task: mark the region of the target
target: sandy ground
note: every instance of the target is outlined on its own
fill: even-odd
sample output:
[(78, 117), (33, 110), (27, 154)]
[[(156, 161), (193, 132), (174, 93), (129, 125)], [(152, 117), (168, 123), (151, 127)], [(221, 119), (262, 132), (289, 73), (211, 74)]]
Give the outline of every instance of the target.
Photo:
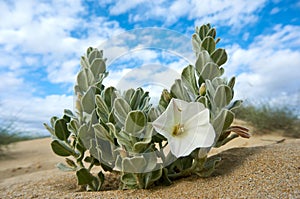
[(290, 139), (272, 135), (254, 136), (249, 139), (238, 138), (221, 148), (213, 150), (211, 154), (222, 157), (222, 162), (211, 177), (207, 178), (201, 178), (194, 176), (177, 180), (170, 186), (162, 186), (156, 187), (146, 190), (118, 190), (112, 185), (106, 185), (113, 190), (109, 190), (98, 192), (84, 192), (78, 187), (74, 173), (64, 173), (55, 168), (56, 163), (63, 161), (63, 159), (53, 154), (50, 147), (51, 138), (49, 138), (20, 142), (13, 145), (5, 156), (0, 156), (0, 198), (300, 198), (300, 139)]

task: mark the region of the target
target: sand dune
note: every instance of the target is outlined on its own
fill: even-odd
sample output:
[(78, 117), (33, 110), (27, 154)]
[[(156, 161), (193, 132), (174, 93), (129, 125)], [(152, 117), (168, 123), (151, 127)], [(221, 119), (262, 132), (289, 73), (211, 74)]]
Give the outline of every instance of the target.
[[(82, 192), (76, 184), (75, 173), (64, 173), (55, 168), (55, 164), (64, 160), (52, 153), (50, 146), (51, 139), (49, 138), (20, 142), (13, 145), (5, 157), (0, 157), (0, 198), (113, 198), (224, 198), (300, 198), (300, 139), (289, 139), (279, 136), (267, 135), (265, 136), (255, 136), (249, 139), (245, 139), (239, 138), (221, 148), (212, 150), (211, 155), (217, 155), (222, 157), (222, 162), (211, 178), (201, 178), (193, 176), (175, 181), (171, 186), (165, 187), (155, 187), (148, 190), (109, 190), (98, 192)], [(107, 186), (112, 189), (116, 188), (110, 181)]]

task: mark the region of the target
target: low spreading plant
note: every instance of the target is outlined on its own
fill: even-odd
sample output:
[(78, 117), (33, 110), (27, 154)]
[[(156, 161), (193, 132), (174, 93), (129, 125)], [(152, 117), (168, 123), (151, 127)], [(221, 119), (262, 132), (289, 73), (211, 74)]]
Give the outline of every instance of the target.
[[(216, 37), (216, 30), (208, 24), (196, 28), (192, 38), (193, 48), (197, 57), (196, 65), (188, 65), (183, 69), (180, 79), (176, 79), (170, 90), (163, 90), (159, 101), (159, 105), (154, 107), (150, 102), (149, 93), (141, 88), (127, 90), (122, 92), (113, 87), (103, 86), (103, 80), (107, 77), (108, 73), (102, 51), (95, 48), (88, 48), (86, 55), (81, 57), (81, 69), (77, 76), (77, 81), (74, 89), (76, 97), (75, 111), (65, 110), (62, 118), (52, 117), (50, 121), (50, 125), (44, 124), (51, 134), (53, 139), (51, 146), (55, 154), (66, 157), (66, 164), (61, 163), (56, 166), (63, 171), (75, 171), (78, 181), (78, 185), (83, 185), (87, 190), (100, 191), (105, 179), (104, 172), (113, 172), (120, 176), (120, 189), (148, 188), (153, 185), (158, 184), (169, 185), (174, 179), (195, 174), (201, 177), (206, 177), (211, 175), (220, 159), (219, 157), (208, 158), (208, 153), (212, 147), (219, 147), (239, 136), (248, 138), (247, 128), (231, 125), (235, 116), (233, 110), (239, 107), (242, 102), (239, 100), (232, 102), (234, 92), (235, 76), (229, 80), (221, 77), (224, 72), (223, 64), (228, 60), (226, 51), (215, 46), (221, 40)], [(95, 165), (101, 171), (95, 174), (91, 170)]]

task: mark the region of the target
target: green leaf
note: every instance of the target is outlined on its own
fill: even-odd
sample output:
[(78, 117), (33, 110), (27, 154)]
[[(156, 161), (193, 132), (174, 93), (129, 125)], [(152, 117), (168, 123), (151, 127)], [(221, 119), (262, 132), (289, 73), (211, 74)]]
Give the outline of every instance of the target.
[(202, 96), (198, 98), (197, 101), (198, 102), (202, 103), (205, 107), (208, 107), (208, 102), (206, 97), (204, 96)]
[(217, 106), (217, 107), (222, 108), (228, 105), (232, 99), (232, 91), (230, 87), (226, 85), (222, 85), (218, 86), (214, 95), (213, 99)]
[(131, 89), (126, 90), (124, 96), (124, 98), (127, 102), (129, 104), (132, 97), (135, 91), (132, 87)]
[(101, 74), (104, 73), (105, 73), (106, 69), (106, 65), (103, 59), (101, 58), (96, 58), (96, 60), (95, 58), (91, 64), (91, 70), (93, 74), (95, 79), (98, 80), (99, 80)]
[(137, 153), (140, 153), (145, 151), (149, 146), (152, 139), (153, 131), (153, 126), (151, 125), (147, 125), (146, 129), (145, 130), (145, 134), (142, 135), (143, 139), (134, 143), (133, 147), (133, 151)]
[(199, 35), (202, 41), (204, 38), (205, 38), (209, 30), (209, 27), (206, 25), (202, 25), (199, 30)]
[(234, 113), (231, 111), (226, 109), (222, 109), (220, 112), (212, 122), (212, 124), (215, 130), (216, 134), (216, 139), (214, 140), (218, 140), (219, 137), (223, 131), (224, 130), (228, 128), (232, 123), (234, 119)]
[(95, 178), (86, 168), (82, 168), (76, 172), (77, 179), (78, 181), (78, 185), (83, 185), (92, 184), (92, 183)]
[(227, 60), (227, 54), (225, 50), (226, 49), (223, 49), (219, 48), (215, 50), (211, 55), (212, 60), (219, 66), (223, 65)]
[(95, 83), (94, 77), (92, 73), (89, 68), (86, 68), (82, 69), (79, 73), (77, 77), (77, 83), (81, 90), (81, 91), (86, 92), (88, 90), (89, 86), (93, 85), (94, 81)]
[(100, 124), (99, 123), (94, 125), (93, 126), (95, 131), (95, 135), (100, 138), (104, 140), (112, 141), (113, 143), (113, 137), (111, 137), (109, 132)]
[(122, 169), (124, 172), (133, 173), (142, 173), (144, 172), (144, 168), (147, 166), (147, 162), (143, 156), (135, 156), (131, 158), (125, 157), (124, 159), (123, 157), (122, 165)]
[(207, 33), (206, 36), (210, 36), (215, 39), (216, 35), (216, 29), (215, 28), (211, 28)]
[(210, 157), (212, 158), (208, 158), (208, 159), (205, 163), (204, 168), (200, 171), (195, 173), (199, 176), (202, 177), (209, 177), (214, 171), (216, 167), (221, 160), (221, 158), (219, 157)]
[(237, 100), (233, 102), (228, 108), (228, 109), (232, 111), (240, 107), (243, 102), (242, 100)]
[(234, 77), (232, 77), (228, 83), (228, 86), (233, 90), (235, 83), (236, 78)]
[(91, 114), (95, 108), (95, 95), (97, 94), (96, 91), (97, 91), (95, 87), (89, 87), (89, 88), (85, 94), (83, 96), (81, 102), (82, 100), (82, 105), (83, 111), (89, 114)]
[(62, 140), (66, 141), (68, 138), (70, 134), (69, 130), (67, 128), (67, 121), (63, 119), (58, 119), (57, 121), (56, 119), (55, 125), (55, 129), (54, 127), (56, 137), (61, 140)]
[(75, 151), (63, 142), (58, 140), (53, 140), (51, 143), (51, 147), (54, 153), (60, 156), (67, 156), (74, 155), (75, 153)]
[(113, 87), (109, 87), (105, 89), (104, 92), (104, 100), (107, 106), (110, 111), (112, 110), (114, 101), (116, 97), (117, 97), (115, 91), (116, 93), (116, 89)]
[(191, 91), (196, 95), (198, 94), (198, 90), (195, 74), (195, 68), (191, 65), (189, 65), (183, 69), (181, 76), (181, 78), (183, 82), (190, 90)]
[(43, 123), (44, 127), (54, 136), (55, 136), (55, 132), (54, 129), (47, 124), (45, 123)]
[(73, 118), (67, 126), (68, 130), (76, 135), (78, 134), (78, 130), (80, 126), (78, 120), (74, 119)]
[(68, 166), (62, 163), (58, 163), (56, 166), (58, 169), (64, 172), (66, 172), (75, 171), (76, 169), (76, 168)]
[(200, 48), (201, 40), (199, 36), (199, 35), (194, 33), (192, 36), (192, 42), (193, 50), (196, 54), (196, 56), (198, 55), (201, 50)]
[(87, 56), (88, 54), (89, 63), (92, 63), (94, 59), (95, 60), (97, 58), (102, 58), (103, 56), (103, 52), (98, 50), (97, 48), (92, 48), (92, 50), (88, 52)]
[(217, 77), (221, 76), (221, 72), (217, 64), (213, 63), (214, 62), (210, 62), (206, 63), (202, 71), (201, 72), (201, 76), (204, 80), (208, 79), (211, 80), (215, 78), (216, 77)]
[(171, 89), (171, 95), (179, 99), (184, 100), (190, 102), (191, 100), (186, 90), (186, 88), (184, 88), (182, 81), (179, 79), (178, 78), (172, 86)]
[(213, 37), (209, 36), (207, 37), (205, 37), (201, 44), (201, 47), (208, 51), (209, 54), (211, 54), (214, 50), (215, 52), (216, 44)]
[(123, 126), (125, 123), (125, 121), (128, 114), (131, 110), (131, 108), (129, 104), (122, 98), (116, 98), (114, 102), (114, 115), (117, 121), (119, 121)]
[(211, 62), (211, 60), (210, 56), (207, 51), (201, 51), (198, 55), (198, 57), (196, 63), (195, 62), (196, 69), (198, 76), (199, 76), (205, 65), (209, 62)]
[(127, 173), (121, 176), (121, 182), (125, 184), (126, 185), (133, 186), (137, 186), (137, 184), (135, 174), (131, 173)]
[(130, 106), (132, 110), (136, 110), (140, 102), (141, 97), (143, 93), (143, 90), (140, 88), (138, 88), (134, 93), (130, 101)]
[(101, 113), (107, 116), (108, 116), (109, 112), (109, 110), (104, 100), (101, 95), (97, 94), (95, 97), (95, 102), (97, 106), (97, 107)]
[(125, 132), (130, 133), (135, 136), (138, 136), (144, 129), (146, 125), (147, 121), (145, 114), (141, 111), (137, 111), (138, 110), (134, 111), (130, 111), (126, 118), (125, 123), (125, 128), (124, 126)]
[(64, 115), (68, 116), (70, 118), (76, 118), (76, 114), (75, 116), (72, 111), (68, 109), (64, 109)]
[(145, 184), (145, 188), (147, 188), (152, 185), (155, 181), (159, 180), (162, 176), (162, 168), (159, 169), (151, 172), (146, 173), (144, 178)]

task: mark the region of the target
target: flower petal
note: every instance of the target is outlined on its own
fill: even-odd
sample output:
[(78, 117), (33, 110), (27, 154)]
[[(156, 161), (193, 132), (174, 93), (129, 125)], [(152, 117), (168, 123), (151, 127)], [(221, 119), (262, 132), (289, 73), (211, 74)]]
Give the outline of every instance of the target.
[[(189, 105), (183, 110), (182, 114), (181, 123), (187, 123), (193, 117), (197, 116), (198, 114), (202, 114), (202, 117), (199, 119), (203, 122), (200, 122), (204, 124), (209, 122), (209, 113), (208, 109), (206, 109), (202, 103), (196, 102), (191, 102), (193, 103), (189, 103)], [(203, 112), (205, 110), (208, 112)]]
[(171, 137), (171, 133), (173, 129), (173, 127), (177, 121), (175, 121), (180, 119), (180, 114), (178, 110), (178, 108), (174, 100), (172, 98), (167, 108), (152, 124), (155, 130), (159, 133), (164, 136), (168, 139)]
[(210, 118), (209, 114), (209, 110), (207, 109), (205, 109), (193, 115), (190, 115), (186, 113), (183, 113), (190, 116), (189, 118), (185, 118), (187, 119), (183, 122), (185, 126), (185, 129), (190, 128), (195, 128), (195, 126), (197, 126), (204, 125), (209, 123), (209, 118)]
[(214, 142), (215, 136), (215, 132), (213, 126), (210, 124), (208, 124), (204, 126), (203, 125), (199, 126), (195, 129), (189, 129), (192, 131), (187, 132), (186, 136), (177, 137), (173, 137), (169, 140), (168, 140), (172, 154), (176, 156), (177, 158), (189, 155), (192, 151), (196, 149), (196, 148), (211, 147)]

